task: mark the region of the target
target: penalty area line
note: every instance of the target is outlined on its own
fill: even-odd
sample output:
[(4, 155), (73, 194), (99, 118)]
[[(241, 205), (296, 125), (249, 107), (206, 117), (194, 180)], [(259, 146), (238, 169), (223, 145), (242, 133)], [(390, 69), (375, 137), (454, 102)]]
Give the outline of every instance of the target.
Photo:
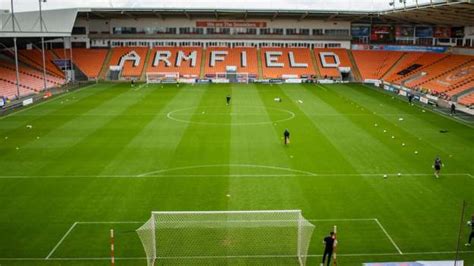
[(58, 242), (54, 247), (49, 253), (46, 257), (45, 260), (51, 259), (50, 258), (57, 249), (67, 237), (70, 233), (75, 227), (78, 223), (79, 222), (74, 222), (70, 227), (69, 229)]
[(390, 241), (396, 249), (400, 255), (403, 255), (403, 253), (400, 249), (399, 247), (392, 238), (383, 226), (376, 217), (374, 220)]

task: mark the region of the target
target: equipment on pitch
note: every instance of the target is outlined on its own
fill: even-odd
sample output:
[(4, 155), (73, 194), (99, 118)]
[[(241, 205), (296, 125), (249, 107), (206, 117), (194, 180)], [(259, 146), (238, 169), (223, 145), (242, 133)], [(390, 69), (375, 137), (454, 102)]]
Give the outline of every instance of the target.
[(146, 82), (147, 84), (160, 83), (178, 83), (179, 77), (180, 79), (180, 74), (177, 72), (147, 72), (146, 75)]
[(166, 259), (179, 264), (186, 262), (199, 260), (205, 264), (206, 260), (210, 261), (235, 259), (246, 260), (250, 263), (257, 259), (261, 263), (263, 259), (273, 260), (292, 259), (300, 265), (305, 265), (309, 246), (314, 227), (311, 223), (302, 216), (301, 210), (266, 210), (264, 211), (217, 211), (165, 212), (152, 212), (151, 217), (137, 232), (145, 250), (148, 265), (154, 265)]

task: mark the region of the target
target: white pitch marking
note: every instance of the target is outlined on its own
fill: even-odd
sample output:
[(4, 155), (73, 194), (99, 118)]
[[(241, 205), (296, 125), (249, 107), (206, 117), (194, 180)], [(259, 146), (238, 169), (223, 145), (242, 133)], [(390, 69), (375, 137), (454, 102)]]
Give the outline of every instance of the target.
[[(286, 118), (274, 121), (259, 122), (239, 123), (217, 123), (193, 121), (186, 120), (173, 117), (173, 114), (183, 111), (190, 110), (194, 110), (199, 107), (190, 107), (181, 109), (174, 110), (168, 113), (167, 113), (166, 117), (171, 120), (178, 122), (189, 124), (210, 125), (219, 125), (223, 126), (227, 125), (234, 126), (238, 126), (261, 125), (265, 125), (270, 124), (287, 121), (295, 118), (296, 114), (295, 113), (285, 109), (269, 107), (261, 106), (238, 106), (241, 107), (246, 107), (250, 108), (276, 110), (289, 114), (290, 116)], [(218, 106), (206, 106), (198, 108), (202, 109), (203, 108), (221, 108)]]
[[(198, 178), (203, 177), (305, 177), (309, 176), (314, 177), (338, 177), (336, 176), (345, 177), (377, 177), (386, 174), (384, 173), (356, 173), (352, 174), (344, 173), (312, 173), (281, 174), (159, 174), (161, 173), (155, 174), (151, 173), (139, 175), (84, 175), (68, 176), (64, 175), (44, 176), (4, 176), (0, 176), (0, 180), (5, 179), (50, 179), (73, 178), (77, 179), (80, 178), (130, 178), (130, 179), (139, 177), (142, 178), (155, 178), (178, 177), (194, 177)], [(474, 178), (473, 174), (465, 173), (444, 173), (443, 176), (466, 176), (472, 178)], [(431, 176), (433, 173), (405, 173), (404, 176)], [(398, 175), (398, 173), (389, 173), (386, 175)]]
[(400, 255), (403, 255), (403, 253), (395, 242), (385, 229), (382, 224), (381, 224), (377, 218), (374, 219), (374, 220), (379, 226), (391, 242), (396, 249)]
[[(451, 254), (455, 254), (458, 252), (464, 254), (470, 254), (474, 253), (474, 251), (435, 251), (431, 252), (407, 252), (403, 254), (395, 253), (356, 253), (339, 254), (337, 255), (347, 257), (372, 256), (399, 256), (422, 255)], [(159, 257), (159, 259), (201, 259), (224, 258), (281, 258), (286, 258), (295, 257), (295, 255), (257, 255), (253, 256), (204, 256), (182, 257)], [(47, 259), (50, 261), (91, 261), (110, 260), (110, 257), (59, 257), (57, 258), (53, 258)], [(9, 258), (0, 258), (0, 261), (45, 261), (45, 258), (31, 257), (33, 258), (18, 258), (13, 257)], [(116, 260), (146, 260), (146, 257), (116, 257)], [(323, 255), (317, 254), (308, 254), (307, 257), (320, 257)]]
[(75, 227), (78, 223), (76, 222), (74, 222), (69, 229), (63, 236), (50, 252), (46, 257), (45, 259), (48, 260), (56, 250), (62, 243), (70, 233)]

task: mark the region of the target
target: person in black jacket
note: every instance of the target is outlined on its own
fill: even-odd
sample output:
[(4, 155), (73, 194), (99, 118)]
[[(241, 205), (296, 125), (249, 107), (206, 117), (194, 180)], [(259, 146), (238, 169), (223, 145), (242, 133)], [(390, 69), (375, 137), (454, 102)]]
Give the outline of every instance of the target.
[(472, 220), (468, 222), (468, 226), (472, 227), (471, 228), (471, 231), (468, 242), (464, 245), (467, 246), (471, 246), (472, 239), (474, 238), (474, 213), (471, 219)]
[(287, 145), (290, 143), (290, 133), (287, 128), (286, 130), (285, 128), (284, 135), (284, 144)]
[(323, 243), (325, 246), (325, 247), (322, 260), (322, 265), (324, 265), (327, 256), (327, 266), (331, 265), (330, 264), (331, 258), (333, 253), (335, 241), (335, 236), (334, 232), (330, 232), (330, 235), (324, 238)]

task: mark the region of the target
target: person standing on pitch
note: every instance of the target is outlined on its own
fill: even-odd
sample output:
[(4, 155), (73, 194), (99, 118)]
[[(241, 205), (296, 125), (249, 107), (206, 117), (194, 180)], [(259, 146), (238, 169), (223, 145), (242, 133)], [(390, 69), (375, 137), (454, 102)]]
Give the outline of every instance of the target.
[(438, 155), (435, 159), (433, 166), (434, 170), (435, 168), (435, 173), (433, 174), (437, 177), (435, 178), (439, 178), (439, 174), (442, 166), (443, 166), (442, 162), (439, 157)]
[(287, 128), (286, 130), (285, 128), (284, 135), (284, 144), (287, 145), (290, 143), (290, 133)]
[(323, 266), (325, 264), (326, 258), (327, 256), (327, 266), (330, 266), (330, 263), (334, 248), (335, 240), (335, 234), (334, 232), (330, 232), (330, 235), (324, 238), (323, 243), (325, 246), (321, 265)]
[(226, 97), (226, 105), (230, 105), (231, 97), (232, 96), (228, 95)]
[(471, 246), (472, 239), (474, 238), (474, 213), (471, 218), (471, 221), (468, 221), (467, 225), (471, 227), (471, 231), (468, 242), (464, 245), (467, 246)]

